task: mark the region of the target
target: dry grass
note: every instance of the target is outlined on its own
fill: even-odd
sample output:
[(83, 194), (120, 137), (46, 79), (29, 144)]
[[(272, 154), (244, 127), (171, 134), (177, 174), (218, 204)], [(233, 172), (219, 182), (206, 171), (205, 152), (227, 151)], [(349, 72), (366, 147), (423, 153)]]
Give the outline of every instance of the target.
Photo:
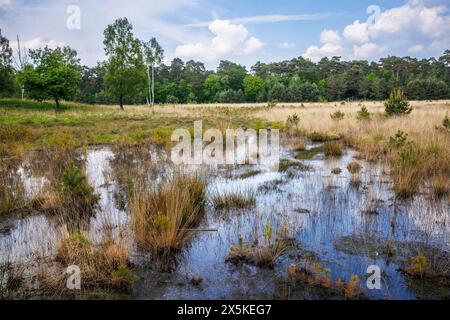
[[(296, 113), (300, 115), (301, 121), (298, 129), (305, 135), (312, 137), (316, 140), (325, 141), (327, 136), (340, 136), (345, 143), (358, 149), (361, 156), (368, 160), (379, 161), (391, 167), (391, 173), (395, 184), (394, 189), (399, 196), (404, 197), (412, 195), (420, 191), (424, 185), (424, 181), (430, 181), (432, 194), (443, 196), (448, 195), (449, 189), (448, 183), (443, 182), (450, 180), (450, 139), (447, 131), (435, 129), (442, 126), (442, 122), (450, 107), (450, 101), (412, 102), (413, 111), (410, 115), (399, 117), (385, 117), (383, 102), (369, 102), (364, 104), (373, 115), (371, 121), (357, 121), (357, 113), (360, 108), (359, 103), (347, 103), (343, 105), (328, 103), (305, 104), (304, 109), (293, 106), (277, 107), (267, 111), (255, 112), (255, 116), (265, 117), (268, 121), (281, 121)], [(389, 144), (389, 138), (396, 134), (400, 130), (405, 132), (410, 143), (399, 149)], [(328, 114), (335, 113), (338, 109), (345, 113), (346, 117), (339, 121), (333, 121)]]
[(134, 189), (129, 206), (129, 210), (132, 217), (138, 245), (153, 252), (154, 256), (167, 258), (169, 254), (180, 250), (187, 240), (191, 237), (193, 233), (191, 229), (198, 225), (199, 221), (203, 217), (205, 197), (205, 191), (206, 183), (204, 179), (198, 176), (194, 176), (181, 173), (174, 173), (174, 176), (168, 181), (163, 182), (155, 186), (151, 186), (145, 182), (139, 181), (134, 185)]
[(233, 192), (229, 191), (224, 193), (216, 192), (212, 195), (211, 200), (215, 208), (220, 210), (241, 209), (254, 206), (256, 203), (256, 197), (254, 193), (250, 191), (235, 191)]
[[(129, 256), (128, 247), (122, 236), (115, 239), (109, 238), (100, 243), (95, 243), (83, 233), (79, 231), (74, 233), (67, 233), (63, 234), (58, 243), (56, 261), (43, 267), (38, 275), (40, 283), (40, 293), (46, 296), (51, 296), (57, 298), (74, 297), (72, 296), (84, 297), (95, 294), (96, 290), (109, 290), (129, 292), (131, 290), (133, 283), (137, 278), (133, 271), (129, 267)], [(69, 275), (66, 271), (67, 266), (75, 266), (79, 267), (81, 274), (81, 290), (69, 290), (67, 287), (67, 280)]]

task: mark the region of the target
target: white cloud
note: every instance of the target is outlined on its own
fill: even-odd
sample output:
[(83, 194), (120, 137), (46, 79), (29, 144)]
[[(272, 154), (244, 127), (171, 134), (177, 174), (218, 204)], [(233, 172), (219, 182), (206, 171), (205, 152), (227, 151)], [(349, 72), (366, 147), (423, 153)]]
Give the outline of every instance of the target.
[(338, 31), (331, 30), (325, 29), (320, 35), (320, 41), (323, 43), (332, 43), (336, 44), (341, 42), (341, 38), (339, 35)]
[[(51, 49), (55, 49), (57, 47), (63, 47), (67, 44), (63, 41), (59, 41), (52, 39), (44, 39), (39, 37), (26, 41), (21, 41), (20, 44), (21, 48), (24, 49), (30, 50), (41, 48), (47, 46)], [(17, 48), (17, 41), (10, 41), (10, 46), (15, 49)]]
[(353, 47), (353, 54), (356, 59), (364, 59), (376, 57), (384, 53), (387, 49), (386, 47), (381, 47), (376, 44), (372, 43), (364, 43), (366, 44), (358, 45), (360, 46), (356, 45)]
[(434, 2), (419, 0), (411, 0), (400, 6), (382, 11), (373, 24), (357, 19), (342, 30), (343, 40), (340, 36), (339, 32), (325, 29), (320, 35), (321, 46), (310, 46), (303, 55), (315, 61), (320, 57), (338, 54), (348, 58), (365, 59), (375, 60), (388, 52), (389, 47), (389, 54), (406, 54), (437, 55), (449, 48), (450, 40), (450, 9), (446, 6), (429, 4)]
[(337, 56), (341, 55), (343, 52), (343, 48), (338, 44), (327, 43), (320, 47), (316, 46), (310, 46), (302, 56), (315, 62), (319, 61), (320, 59), (324, 57)]
[(295, 47), (295, 44), (293, 43), (287, 42), (283, 42), (279, 44), (279, 47), (282, 49), (290, 49)]
[[(304, 21), (321, 20), (330, 18), (338, 14), (332, 13), (317, 13), (315, 14), (310, 14), (288, 15), (282, 15), (278, 14), (253, 16), (230, 19), (230, 23), (237, 24), (252, 24), (269, 23), (273, 23), (291, 21)], [(213, 21), (204, 21), (202, 22), (189, 24), (186, 26), (193, 27), (206, 27), (210, 25)], [(215, 19), (219, 19), (217, 16)]]
[(363, 43), (368, 41), (369, 39), (369, 35), (367, 23), (363, 22), (364, 23), (360, 23), (359, 20), (355, 20), (352, 24), (345, 27), (343, 33), (344, 36), (346, 40)]
[(447, 8), (443, 6), (428, 7), (421, 1), (411, 1), (400, 7), (390, 9), (383, 12), (378, 20), (370, 30), (370, 35), (374, 37), (379, 37), (385, 35), (415, 35), (419, 34), (429, 38), (437, 38), (445, 35), (450, 32), (450, 17), (442, 14), (449, 12)]
[(0, 10), (3, 10), (8, 8), (11, 4), (11, 0), (0, 0)]
[(234, 24), (227, 20), (215, 20), (207, 26), (214, 36), (213, 38), (205, 42), (190, 43), (177, 46), (176, 51), (177, 56), (185, 58), (193, 58), (212, 62), (226, 57), (231, 55), (235, 55), (239, 56), (246, 55), (256, 52), (263, 47), (263, 43), (258, 39), (254, 37), (249, 37), (249, 32), (242, 24)]
[(418, 53), (424, 50), (424, 47), (422, 45), (418, 44), (413, 46), (412, 45), (409, 49), (408, 47), (408, 52), (413, 53)]
[(263, 43), (258, 39), (254, 37), (252, 37), (246, 41), (244, 51), (245, 54), (250, 54), (257, 51), (263, 47)]

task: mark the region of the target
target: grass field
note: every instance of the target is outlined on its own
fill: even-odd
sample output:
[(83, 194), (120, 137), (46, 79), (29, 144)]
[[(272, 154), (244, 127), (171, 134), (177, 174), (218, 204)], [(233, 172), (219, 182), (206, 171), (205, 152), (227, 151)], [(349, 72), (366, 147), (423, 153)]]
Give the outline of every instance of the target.
[[(53, 104), (9, 99), (2, 99), (0, 103), (0, 156), (7, 157), (23, 154), (26, 150), (59, 147), (70, 148), (101, 144), (169, 143), (173, 129), (182, 128), (192, 130), (194, 120), (203, 120), (204, 128), (216, 128), (223, 130), (230, 128), (279, 128), (286, 134), (309, 137), (313, 140), (325, 141), (332, 137), (338, 137), (347, 145), (358, 149), (362, 157), (371, 160), (385, 161), (390, 165), (398, 193), (406, 195), (417, 192), (426, 177), (430, 182), (435, 194), (447, 194), (449, 189), (450, 161), (450, 142), (448, 129), (443, 127), (443, 120), (450, 110), (450, 101), (432, 101), (410, 102), (414, 109), (411, 115), (399, 117), (385, 117), (383, 102), (350, 102), (285, 104), (269, 105), (265, 104), (217, 105), (174, 105), (156, 106), (154, 112), (147, 106), (127, 106), (124, 112), (117, 107), (100, 105), (95, 106), (67, 103), (62, 105), (61, 111), (56, 112)], [(363, 104), (371, 114), (371, 120), (359, 120), (357, 115)], [(298, 118), (293, 125), (287, 120), (294, 115)], [(338, 111), (342, 113), (339, 117), (331, 117)]]

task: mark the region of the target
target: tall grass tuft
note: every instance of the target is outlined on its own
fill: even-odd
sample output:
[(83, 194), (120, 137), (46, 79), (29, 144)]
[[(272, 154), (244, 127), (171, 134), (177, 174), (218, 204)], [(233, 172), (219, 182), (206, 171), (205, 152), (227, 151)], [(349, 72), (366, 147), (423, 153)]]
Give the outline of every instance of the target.
[(133, 222), (136, 235), (136, 239), (139, 246), (152, 252), (155, 257), (161, 257), (168, 258), (172, 252), (179, 251), (192, 234), (191, 228), (195, 228), (198, 224), (203, 216), (204, 210), (206, 182), (203, 178), (182, 173), (174, 173), (173, 177), (168, 181), (163, 182), (155, 186), (151, 186), (146, 182), (141, 181), (135, 184), (129, 207)]
[(223, 209), (227, 210), (232, 209), (242, 209), (254, 206), (256, 202), (256, 197), (253, 191), (236, 191), (234, 192), (227, 192), (223, 193), (215, 192), (212, 196), (212, 202), (215, 208), (220, 210)]

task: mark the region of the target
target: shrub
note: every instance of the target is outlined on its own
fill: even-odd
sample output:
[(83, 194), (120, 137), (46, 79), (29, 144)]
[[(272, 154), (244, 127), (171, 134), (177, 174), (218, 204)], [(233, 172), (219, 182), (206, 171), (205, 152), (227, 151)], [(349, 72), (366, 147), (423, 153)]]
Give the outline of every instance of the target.
[(391, 93), (389, 98), (385, 101), (384, 106), (385, 104), (385, 111), (388, 116), (397, 115), (403, 115), (408, 114), (412, 112), (412, 108), (407, 98), (404, 93), (401, 89), (394, 89)]
[(286, 123), (286, 127), (288, 128), (297, 127), (300, 121), (300, 118), (298, 114), (296, 113), (292, 114), (294, 115), (289, 116)]
[(335, 112), (330, 115), (331, 119), (338, 121), (343, 119), (345, 116), (345, 114), (339, 110)]
[(400, 130), (398, 130), (397, 133), (389, 138), (389, 145), (396, 148), (400, 148), (406, 145), (407, 144), (407, 140), (408, 134)]
[(365, 106), (362, 106), (360, 111), (357, 112), (357, 119), (362, 121), (363, 120), (371, 120), (372, 116), (372, 115)]
[(414, 276), (421, 276), (428, 272), (430, 268), (430, 265), (425, 255), (421, 252), (419, 252), (417, 256), (411, 259), (411, 263), (410, 265), (406, 270), (407, 273)]
[(179, 103), (179, 99), (175, 96), (171, 95), (168, 95), (166, 99), (166, 102), (169, 104), (177, 104)]
[(443, 120), (442, 124), (445, 129), (450, 130), (450, 120), (447, 114), (446, 115)]

